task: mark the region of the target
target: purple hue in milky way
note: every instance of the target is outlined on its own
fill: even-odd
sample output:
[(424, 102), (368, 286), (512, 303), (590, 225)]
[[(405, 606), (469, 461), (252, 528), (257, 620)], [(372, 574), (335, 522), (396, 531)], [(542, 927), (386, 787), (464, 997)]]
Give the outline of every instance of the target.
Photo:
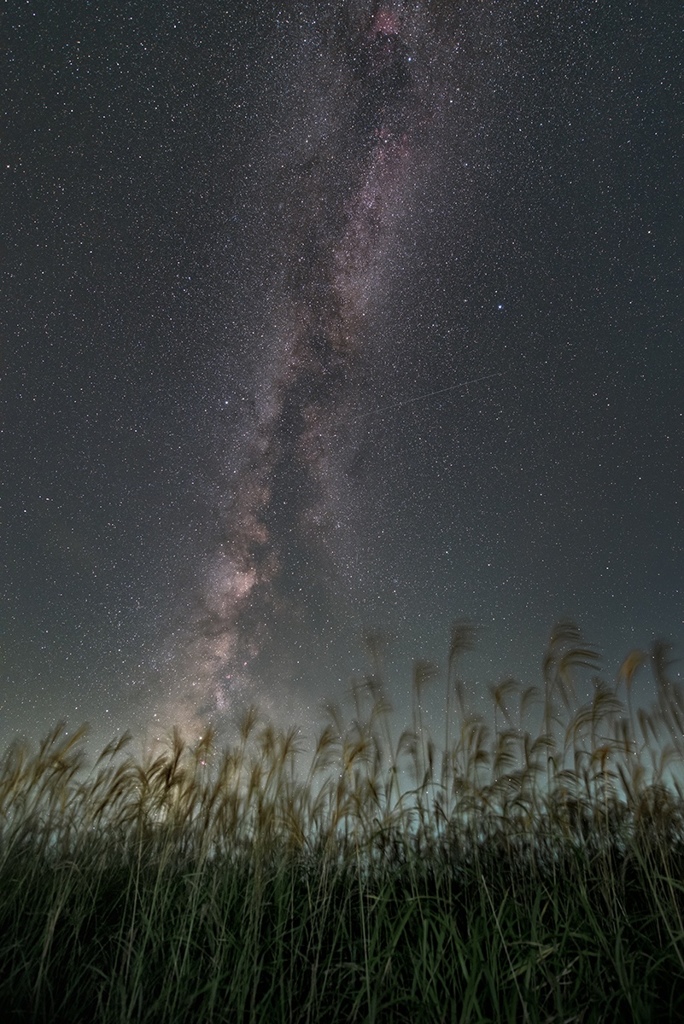
[[(332, 29), (327, 43), (330, 59), (340, 62), (348, 99), (348, 131), (333, 153), (322, 153), (322, 161), (338, 160), (347, 169), (346, 179), (327, 190), (316, 161), (299, 170), (298, 194), (288, 200), (298, 211), (296, 227), (289, 239), (282, 284), (274, 302), (274, 336), (265, 363), (266, 371), (245, 446), (243, 466), (236, 475), (226, 516), (225, 534), (208, 573), (197, 628), (201, 638), (192, 644), (186, 680), (163, 710), (164, 717), (202, 724), (203, 716), (230, 709), (236, 699), (250, 692), (250, 664), (268, 638), (268, 618), (285, 610), (279, 596), (279, 577), (291, 539), (282, 539), (283, 528), (306, 553), (305, 558), (334, 566), (340, 562), (335, 536), (341, 494), (347, 486), (345, 467), (336, 464), (338, 438), (358, 404), (358, 376), (363, 364), (366, 314), (384, 303), (388, 253), (417, 183), (429, 172), (429, 153), (419, 138), (422, 123), (439, 117), (434, 85), (413, 72), (422, 57), (414, 39), (426, 30), (425, 12), (415, 5), (385, 4)], [(289, 507), (285, 525), (274, 518), (284, 480), (299, 472), (305, 497)]]
[[(684, 626), (683, 347), (681, 343), (680, 51), (676, 7), (643, 0), (401, 0), (330, 0), (92, 4), (11, 4), (3, 18), (2, 303), (0, 622), (4, 736), (45, 733), (60, 719), (91, 722), (99, 740), (117, 730), (224, 727), (251, 702), (313, 734), (323, 700), (369, 669), (361, 633), (378, 628), (388, 636), (387, 683), (402, 726), (408, 715), (412, 658), (444, 659), (451, 621), (464, 616), (478, 624), (478, 643), (462, 668), (474, 703), (504, 676), (535, 684), (552, 621), (569, 616), (605, 654), (604, 674), (610, 678), (628, 651), (665, 635), (679, 650)], [(440, 719), (440, 688), (425, 690), (426, 718)], [(634, 687), (648, 701), (653, 679), (643, 668)], [(593, 693), (589, 676), (579, 679), (580, 701)]]

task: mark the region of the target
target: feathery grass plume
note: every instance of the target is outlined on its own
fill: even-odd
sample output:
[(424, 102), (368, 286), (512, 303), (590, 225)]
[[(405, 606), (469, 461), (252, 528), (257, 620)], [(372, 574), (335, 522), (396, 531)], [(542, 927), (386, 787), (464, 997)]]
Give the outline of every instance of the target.
[(442, 751), (428, 733), (424, 711), (440, 666), (423, 660), (413, 664), (412, 722), (395, 738), (386, 691), (384, 641), (366, 638), (373, 672), (352, 685), (346, 706), (329, 705), (321, 730), (309, 748), (297, 728), (281, 728), (248, 709), (231, 744), (221, 750), (211, 729), (191, 744), (174, 728), (163, 743), (134, 756), (129, 734), (112, 741), (88, 767), (85, 728), (68, 734), (61, 723), (34, 749), (27, 741), (12, 742), (0, 761), (0, 993), (11, 1019), (170, 1022), (192, 1020), (349, 1021), (524, 1020), (678, 1019), (684, 1015), (684, 811), (680, 725), (684, 707), (668, 644), (654, 643), (649, 664), (657, 690), (654, 707), (633, 709), (632, 680), (649, 666), (641, 651), (630, 652), (611, 685), (595, 674), (599, 656), (572, 622), (555, 625), (543, 663), (541, 685), (524, 687), (509, 677), (490, 689), (492, 715), (471, 712), (457, 662), (473, 645), (474, 629), (457, 621), (445, 667), (447, 720)]

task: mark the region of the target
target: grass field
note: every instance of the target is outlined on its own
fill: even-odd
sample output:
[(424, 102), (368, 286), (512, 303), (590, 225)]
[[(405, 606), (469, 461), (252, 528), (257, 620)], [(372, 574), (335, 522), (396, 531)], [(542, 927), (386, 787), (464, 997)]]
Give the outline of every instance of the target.
[[(5, 752), (0, 769), (0, 1020), (30, 1022), (318, 1022), (461, 1022), (684, 1021), (684, 802), (679, 777), (684, 751), (684, 691), (673, 679), (667, 644), (628, 654), (613, 686), (594, 678), (592, 698), (578, 706), (575, 684), (597, 670), (598, 657), (571, 622), (553, 629), (537, 688), (506, 681), (493, 689), (487, 720), (469, 712), (459, 662), (474, 640), (468, 623), (455, 623), (445, 670), (422, 661), (414, 665), (412, 722), (395, 738), (381, 676), (379, 641), (368, 639), (374, 672), (354, 686), (347, 716), (335, 708), (311, 749), (300, 749), (297, 730), (282, 732), (250, 711), (230, 746), (220, 750), (210, 732), (192, 746), (173, 732), (167, 745), (135, 759), (127, 736), (112, 743), (91, 767), (86, 763), (85, 729), (69, 736), (60, 725), (36, 748), (18, 740)], [(651, 672), (657, 699), (648, 710), (632, 707), (633, 680), (638, 672)], [(429, 737), (423, 723), (426, 696), (434, 707), (440, 685), (444, 693), (443, 736)]]

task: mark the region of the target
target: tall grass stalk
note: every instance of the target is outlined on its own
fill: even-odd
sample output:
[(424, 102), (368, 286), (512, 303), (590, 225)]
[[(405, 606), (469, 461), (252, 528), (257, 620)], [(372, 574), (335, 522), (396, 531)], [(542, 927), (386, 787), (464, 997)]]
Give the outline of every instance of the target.
[[(6, 1020), (64, 1022), (405, 1021), (655, 1021), (684, 1019), (684, 806), (681, 772), (684, 738), (684, 692), (674, 677), (668, 645), (628, 654), (612, 686), (598, 676), (599, 656), (573, 623), (561, 622), (552, 631), (538, 689), (508, 679), (492, 689), (492, 712), (486, 718), (469, 708), (459, 662), (475, 642), (469, 623), (455, 623), (446, 664), (442, 750), (426, 730), (426, 693), (433, 708), (440, 676), (437, 664), (416, 662), (413, 675), (413, 717), (409, 726), (395, 738), (385, 686), (382, 637), (367, 637), (373, 672), (352, 687), (351, 718), (332, 705), (318, 737), (305, 750), (295, 729), (280, 730), (249, 709), (232, 742), (221, 750), (211, 730), (191, 745), (174, 729), (165, 744), (135, 758), (130, 735), (114, 740), (89, 768), (83, 728), (69, 735), (60, 724), (37, 746), (12, 742), (0, 762), (0, 1003)], [(633, 683), (650, 661), (657, 697), (651, 709), (633, 708)], [(576, 693), (590, 685), (591, 697), (581, 702)]]

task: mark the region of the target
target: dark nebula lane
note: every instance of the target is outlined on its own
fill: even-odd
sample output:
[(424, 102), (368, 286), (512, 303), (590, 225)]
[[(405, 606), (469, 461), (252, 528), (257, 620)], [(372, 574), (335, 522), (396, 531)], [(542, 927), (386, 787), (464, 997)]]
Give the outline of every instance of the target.
[[(281, 240), (283, 269), (279, 283), (271, 283), (267, 300), (273, 328), (253, 419), (242, 428), (245, 461), (232, 486), (226, 507), (224, 536), (205, 580), (191, 656), (174, 697), (162, 714), (187, 721), (231, 709), (258, 688), (254, 662), (272, 635), (288, 623), (291, 637), (301, 614), (319, 616), (345, 575), (353, 577), (361, 559), (335, 537), (350, 530), (341, 521), (355, 500), (348, 467), (358, 458), (362, 434), (348, 429), (363, 390), (369, 322), (386, 305), (390, 253), (397, 243), (397, 229), (409, 211), (413, 196), (431, 170), (432, 156), (425, 144), (425, 125), (430, 121), (430, 135), (437, 133), (442, 96), (435, 84), (435, 66), (443, 73), (449, 65), (444, 51), (430, 54), (434, 30), (427, 8), (418, 4), (382, 3), (344, 7), (319, 34), (320, 59), (334, 74), (346, 108), (329, 113), (336, 127), (308, 160), (290, 165), (280, 216), (287, 229)], [(316, 81), (308, 83), (312, 103), (321, 104)], [(346, 444), (340, 448), (345, 423)], [(320, 584), (327, 575), (332, 587)]]

